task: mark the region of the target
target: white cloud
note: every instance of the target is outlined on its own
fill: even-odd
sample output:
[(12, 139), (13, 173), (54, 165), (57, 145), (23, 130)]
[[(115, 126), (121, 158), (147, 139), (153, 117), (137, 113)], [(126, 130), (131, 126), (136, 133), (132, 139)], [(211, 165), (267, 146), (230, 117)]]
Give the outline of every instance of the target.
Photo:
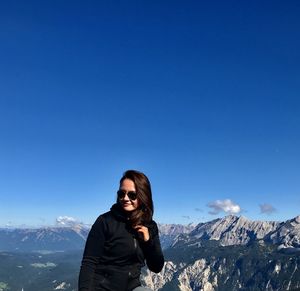
[(72, 217), (66, 216), (58, 216), (60, 217), (56, 218), (56, 224), (60, 225), (61, 226), (73, 226), (75, 224), (81, 223), (78, 220)]
[(11, 227), (13, 225), (12, 221), (8, 221), (6, 225), (4, 226), (8, 227)]
[(263, 204), (258, 205), (260, 206), (261, 215), (262, 214), (266, 214), (270, 215), (275, 212), (277, 211), (272, 205), (265, 203)]
[(219, 212), (223, 212), (233, 214), (237, 214), (242, 211), (240, 206), (229, 199), (224, 199), (226, 200), (217, 200), (208, 204), (207, 206), (212, 209), (209, 212), (209, 214), (215, 215), (221, 213)]

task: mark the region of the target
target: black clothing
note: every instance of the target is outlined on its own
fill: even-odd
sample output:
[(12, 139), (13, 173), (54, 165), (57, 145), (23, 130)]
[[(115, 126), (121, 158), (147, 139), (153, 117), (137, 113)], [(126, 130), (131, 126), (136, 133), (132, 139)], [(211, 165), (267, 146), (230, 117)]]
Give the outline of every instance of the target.
[(87, 239), (82, 261), (79, 278), (79, 291), (93, 291), (97, 290), (118, 291), (129, 291), (140, 285), (139, 276), (145, 260), (149, 269), (156, 273), (160, 272), (164, 264), (164, 259), (160, 244), (157, 225), (153, 220), (148, 224), (144, 225), (149, 228), (150, 239), (146, 242), (140, 239), (137, 233), (131, 226), (126, 214), (118, 204), (114, 204), (109, 212), (99, 216), (93, 225), (90, 231)]

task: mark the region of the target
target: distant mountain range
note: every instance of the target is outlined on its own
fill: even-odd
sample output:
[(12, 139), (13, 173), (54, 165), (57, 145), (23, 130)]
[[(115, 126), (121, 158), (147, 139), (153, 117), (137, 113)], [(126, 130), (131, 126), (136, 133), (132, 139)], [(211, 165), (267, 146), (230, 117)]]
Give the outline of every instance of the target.
[[(142, 279), (153, 291), (200, 291), (270, 290), (268, 291), (300, 290), (300, 216), (283, 222), (267, 221), (252, 221), (242, 216), (229, 216), (194, 225), (159, 224), (160, 235), (166, 261), (164, 268), (159, 274), (152, 273), (145, 268), (142, 275)], [(78, 224), (71, 227), (52, 227), (37, 229), (0, 229), (0, 290), (19, 290), (25, 286), (24, 291), (76, 290), (76, 285), (82, 253), (89, 228), (85, 225)]]
[[(161, 243), (164, 249), (184, 244), (197, 244), (197, 241), (210, 240), (218, 241), (221, 246), (238, 245), (246, 245), (255, 241), (263, 241), (277, 245), (280, 248), (300, 249), (300, 215), (284, 222), (266, 221), (252, 221), (242, 216), (229, 215), (223, 218), (219, 218), (205, 223), (200, 223), (196, 225), (164, 224), (158, 224), (160, 232)], [(35, 229), (5, 228), (0, 229), (0, 251), (38, 251), (42, 250), (59, 251), (83, 249), (89, 229), (86, 225), (79, 224), (69, 227), (48, 227)]]
[(223, 218), (221, 218), (205, 223), (200, 223), (189, 233), (177, 235), (173, 241), (172, 246), (189, 243), (194, 245), (197, 241), (208, 240), (218, 241), (221, 246), (238, 245), (246, 245), (258, 241), (262, 241), (276, 245), (280, 248), (299, 249), (300, 251), (300, 215), (284, 222), (266, 221), (252, 221), (242, 216), (241, 217), (230, 215)]
[(48, 227), (36, 229), (7, 229), (9, 228), (0, 229), (0, 251), (21, 251), (25, 252), (32, 251), (67, 251), (72, 250), (83, 249), (87, 235), (89, 231), (89, 228), (78, 225), (71, 227)]

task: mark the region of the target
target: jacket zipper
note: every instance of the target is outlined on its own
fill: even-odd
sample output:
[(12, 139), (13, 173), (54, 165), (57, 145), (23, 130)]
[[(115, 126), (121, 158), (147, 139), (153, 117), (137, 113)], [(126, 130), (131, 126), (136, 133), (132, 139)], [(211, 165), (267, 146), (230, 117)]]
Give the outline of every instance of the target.
[[(135, 237), (133, 237), (134, 247), (135, 252), (136, 254), (137, 246), (137, 241)], [(131, 275), (131, 272), (129, 270), (128, 274), (130, 278)]]

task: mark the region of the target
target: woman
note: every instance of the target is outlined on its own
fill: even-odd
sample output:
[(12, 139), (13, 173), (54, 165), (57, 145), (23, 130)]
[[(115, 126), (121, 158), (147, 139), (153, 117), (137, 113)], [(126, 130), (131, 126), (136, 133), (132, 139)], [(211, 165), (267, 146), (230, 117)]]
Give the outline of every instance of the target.
[(120, 185), (117, 194), (117, 203), (112, 206), (109, 212), (100, 215), (93, 225), (90, 231), (87, 239), (82, 261), (79, 278), (79, 291), (93, 291), (97, 290), (118, 291), (138, 291), (149, 290), (148, 288), (142, 287), (139, 279), (142, 267), (146, 264), (150, 270), (157, 273), (160, 272), (164, 264), (164, 259), (160, 244), (158, 230), (156, 223), (152, 220), (153, 212), (153, 205), (151, 187), (149, 180), (143, 173), (132, 170), (127, 170), (124, 174), (120, 181)]

